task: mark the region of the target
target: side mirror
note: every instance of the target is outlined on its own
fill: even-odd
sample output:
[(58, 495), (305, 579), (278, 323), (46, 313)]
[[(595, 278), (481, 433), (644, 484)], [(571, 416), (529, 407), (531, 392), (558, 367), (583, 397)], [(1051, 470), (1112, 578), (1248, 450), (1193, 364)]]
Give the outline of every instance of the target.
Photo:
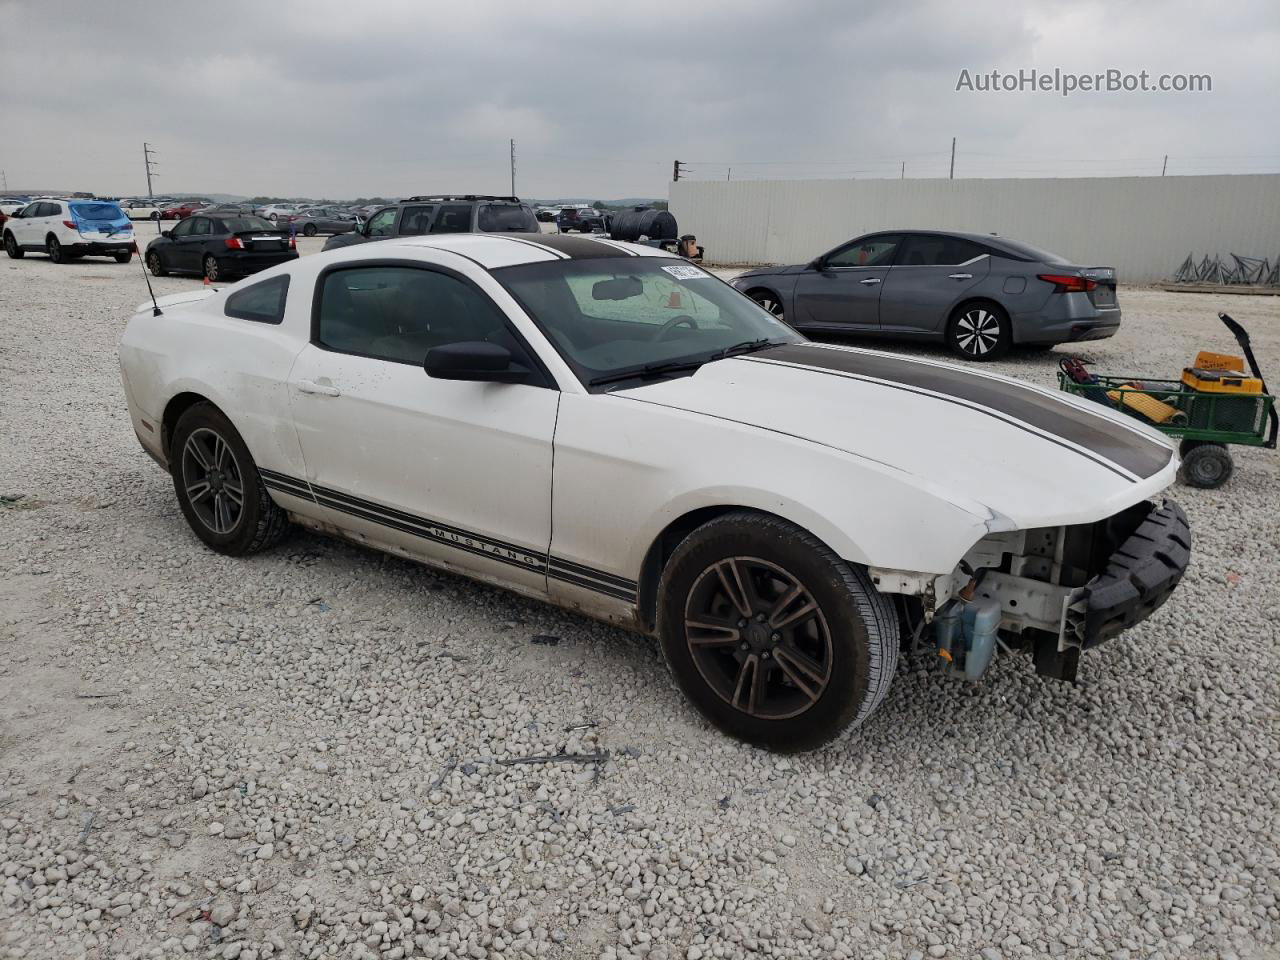
[(821, 272), (825, 270), (826, 266), (825, 256), (819, 256), (811, 261), (806, 265), (806, 269), (814, 270)]
[(530, 373), (528, 369), (514, 362), (510, 351), (499, 345), (483, 341), (449, 343), (428, 350), (424, 363), (424, 368), (428, 376), (437, 379), (505, 383), (515, 383), (524, 381)]
[(167, 238), (171, 237), (171, 230), (166, 229), (161, 231), (161, 236)]

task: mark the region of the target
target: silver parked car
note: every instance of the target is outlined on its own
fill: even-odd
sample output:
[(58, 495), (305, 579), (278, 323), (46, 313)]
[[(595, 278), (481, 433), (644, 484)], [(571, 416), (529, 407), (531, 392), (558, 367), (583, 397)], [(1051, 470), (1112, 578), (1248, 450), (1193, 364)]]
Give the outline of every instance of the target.
[(293, 231), (311, 237), (321, 233), (337, 235), (351, 232), (358, 226), (358, 220), (355, 214), (332, 207), (308, 207), (288, 217), (287, 221)]
[(811, 334), (858, 334), (943, 341), (961, 358), (991, 361), (1015, 344), (1045, 347), (1060, 343), (1099, 339), (1114, 335), (1122, 320), (1116, 292), (1116, 273), (1113, 267), (1073, 265), (1060, 256), (1000, 236), (930, 231), (890, 231), (861, 236), (805, 264), (748, 271), (730, 283), (794, 327)]

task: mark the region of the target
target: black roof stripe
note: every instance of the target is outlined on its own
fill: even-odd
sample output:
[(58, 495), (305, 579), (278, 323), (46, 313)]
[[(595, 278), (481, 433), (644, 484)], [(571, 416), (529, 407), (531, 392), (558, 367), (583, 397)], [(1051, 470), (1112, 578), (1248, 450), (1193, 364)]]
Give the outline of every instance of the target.
[(523, 236), (517, 238), (522, 242), (537, 246), (541, 246), (568, 256), (573, 259), (618, 258), (633, 256), (632, 252), (609, 244), (599, 243), (584, 237), (571, 237), (560, 234), (541, 234), (534, 238), (530, 236)]

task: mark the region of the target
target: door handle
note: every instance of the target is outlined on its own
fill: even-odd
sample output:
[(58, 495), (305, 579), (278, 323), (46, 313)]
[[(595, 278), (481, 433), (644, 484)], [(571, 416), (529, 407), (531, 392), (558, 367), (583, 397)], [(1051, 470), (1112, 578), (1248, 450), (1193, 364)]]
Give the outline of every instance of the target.
[(956, 273), (949, 275), (949, 279), (962, 280), (972, 279), (972, 274), (966, 273)]
[(880, 278), (868, 278), (858, 281), (862, 284), (867, 285), (874, 284), (878, 284), (882, 282)]
[(298, 391), (305, 394), (309, 394), (332, 397), (336, 397), (341, 396), (341, 390), (331, 385), (317, 383), (309, 380), (299, 380), (294, 384)]

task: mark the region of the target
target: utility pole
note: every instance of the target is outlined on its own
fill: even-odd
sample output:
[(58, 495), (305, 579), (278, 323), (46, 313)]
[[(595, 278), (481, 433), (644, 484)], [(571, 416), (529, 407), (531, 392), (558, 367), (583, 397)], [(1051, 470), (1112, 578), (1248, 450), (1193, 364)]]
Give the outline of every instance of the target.
[(0, 181), (2, 181), (2, 187), (3, 191), (7, 193), (8, 189), (7, 184), (7, 174), (4, 170), (0, 170)]
[(726, 180), (727, 181), (731, 180), (731, 174), (732, 170), (731, 166), (727, 169)]
[(515, 153), (515, 141), (513, 137), (510, 141), (510, 169), (511, 191), (512, 196), (516, 196), (515, 183), (516, 164)]
[(679, 181), (682, 163), (676, 159), (673, 163), (673, 181)]
[(955, 152), (956, 144), (956, 138), (953, 136), (951, 147), (951, 153), (950, 166), (949, 179), (954, 179)]
[(150, 144), (144, 141), (144, 159), (148, 188), (148, 198), (152, 200), (154, 196), (152, 184), (153, 172), (153, 166), (159, 165), (152, 159), (152, 155), (156, 152), (148, 145)]
[(1161, 175), (1163, 178), (1166, 174), (1167, 168), (1168, 155), (1164, 155), (1164, 158), (1162, 166), (1162, 171)]
[(900, 175), (900, 179), (905, 179), (905, 161), (902, 161)]

